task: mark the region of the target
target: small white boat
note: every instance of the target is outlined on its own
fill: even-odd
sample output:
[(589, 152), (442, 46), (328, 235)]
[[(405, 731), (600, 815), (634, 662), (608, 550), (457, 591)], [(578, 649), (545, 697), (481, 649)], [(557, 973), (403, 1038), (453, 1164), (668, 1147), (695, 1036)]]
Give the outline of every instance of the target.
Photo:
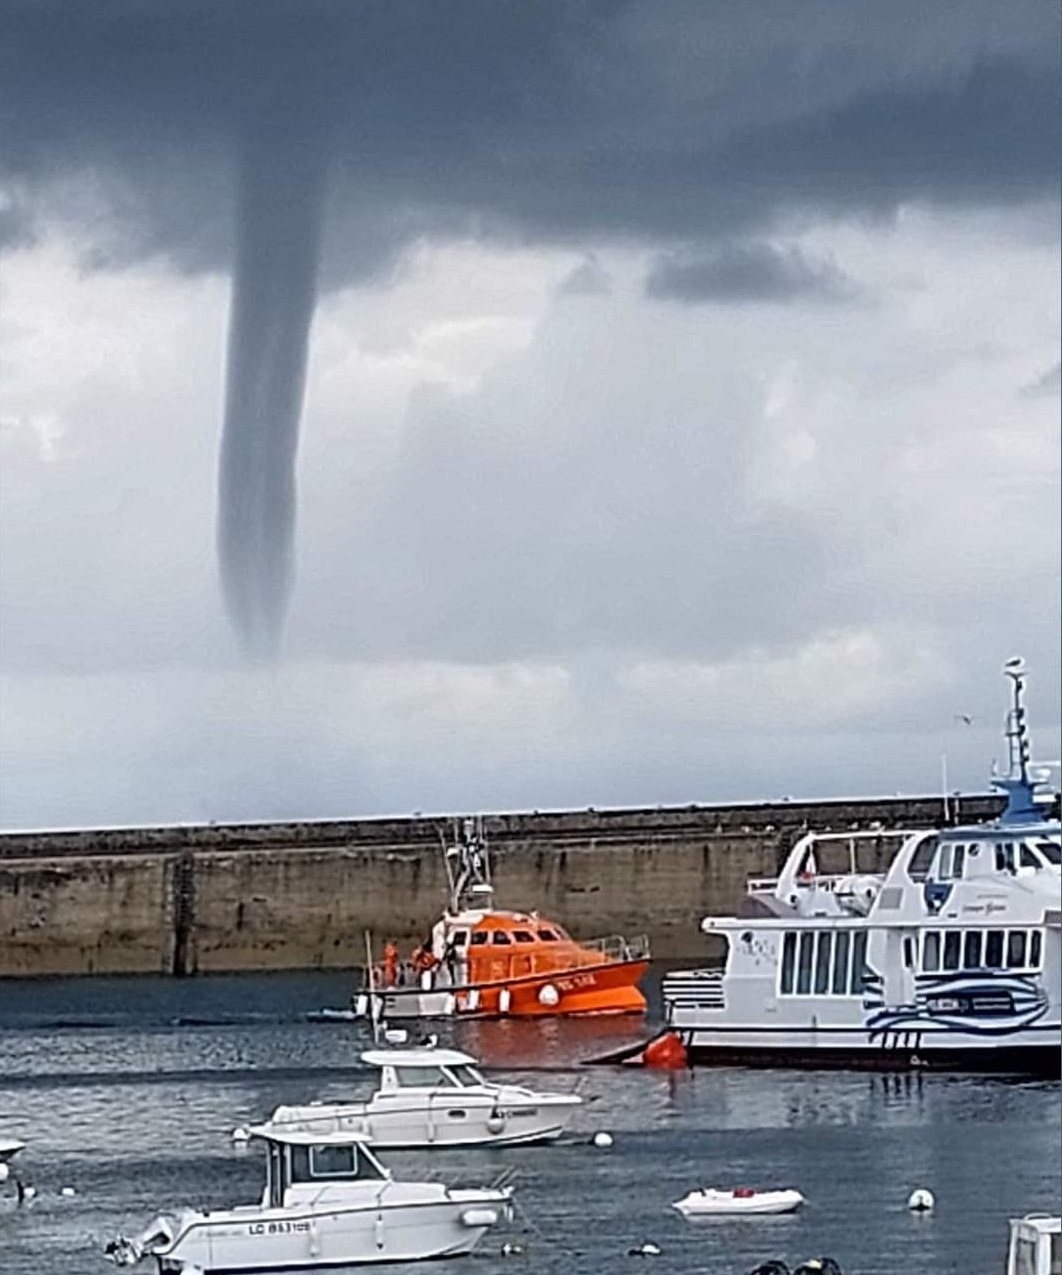
[(481, 1075), (472, 1056), (453, 1049), (422, 1046), (403, 1049), (374, 1049), (361, 1054), (362, 1062), (380, 1071), (379, 1086), (368, 1100), (279, 1106), (269, 1121), (275, 1130), (293, 1126), (328, 1135), (351, 1132), (371, 1140), (375, 1147), (387, 1149), (526, 1144), (554, 1140), (564, 1132), (583, 1100), (575, 1093), (542, 1092), (519, 1086), (490, 1083)]
[(1010, 1235), (1006, 1275), (1060, 1275), (1062, 1271), (1062, 1217), (1043, 1214), (1029, 1214), (1022, 1218), (1010, 1220)]
[(0, 1135), (0, 1163), (5, 1164), (9, 1162), (16, 1154), (25, 1148), (25, 1144), (20, 1140)]
[(706, 1188), (693, 1191), (671, 1206), (687, 1217), (721, 1215), (767, 1215), (793, 1212), (805, 1202), (800, 1192), (793, 1189), (758, 1191), (751, 1188), (737, 1188), (729, 1190)]
[(249, 1129), (250, 1135), (267, 1143), (266, 1187), (259, 1204), (214, 1210), (189, 1209), (159, 1216), (136, 1238), (117, 1237), (104, 1251), (116, 1266), (134, 1266), (144, 1259), (153, 1262), (160, 1275), (219, 1275), (237, 1271), (244, 1275), (266, 1275), (279, 1269), (297, 1271), (332, 1270), (366, 1264), (404, 1262), (468, 1254), (490, 1228), (511, 1215), (511, 1188), (500, 1185), (486, 1188), (453, 1189), (440, 1182), (396, 1181), (374, 1155), (363, 1138), (351, 1132), (328, 1135), (295, 1127), (277, 1129), (267, 1124)]

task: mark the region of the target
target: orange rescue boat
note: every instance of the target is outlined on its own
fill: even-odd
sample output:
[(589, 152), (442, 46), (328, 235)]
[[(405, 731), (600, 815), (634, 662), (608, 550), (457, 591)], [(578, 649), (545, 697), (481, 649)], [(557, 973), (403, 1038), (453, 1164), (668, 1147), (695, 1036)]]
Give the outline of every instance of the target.
[(649, 967), (648, 939), (618, 936), (577, 941), (561, 926), (533, 911), (521, 912), (494, 908), (488, 856), (481, 820), (466, 820), (446, 854), (450, 904), (423, 944), (405, 961), (389, 943), (383, 961), (366, 972), (353, 1006), (359, 1014), (379, 1013), (385, 1020), (448, 1017), (529, 1017), (645, 1013), (646, 999), (637, 985)]

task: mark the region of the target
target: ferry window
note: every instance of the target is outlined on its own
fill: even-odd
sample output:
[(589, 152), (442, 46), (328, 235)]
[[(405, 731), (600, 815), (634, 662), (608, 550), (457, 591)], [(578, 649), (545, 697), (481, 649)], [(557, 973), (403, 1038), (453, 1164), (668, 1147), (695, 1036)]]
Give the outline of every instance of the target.
[(1062, 864), (1062, 845), (1057, 842), (1045, 840), (1037, 842), (1037, 849), (1049, 863), (1057, 866)]
[(943, 969), (948, 970), (958, 970), (960, 966), (961, 935), (959, 931), (952, 930), (944, 932), (943, 957)]
[(1043, 865), (1035, 853), (1025, 844), (1021, 844), (1019, 848), (1019, 866), (1040, 869)]
[(492, 941), (494, 945), (512, 945), (512, 940), (509, 934), (501, 931), (494, 931)]
[(982, 936), (980, 931), (973, 930), (967, 932), (964, 937), (964, 955), (963, 964), (966, 969), (975, 969), (981, 967)]
[(950, 846), (945, 846), (941, 848), (939, 863), (938, 874), (939, 880), (950, 880), (952, 873), (952, 852), (953, 848)]
[(937, 971), (940, 967), (940, 934), (936, 931), (927, 931), (924, 936), (923, 945), (923, 970), (931, 972)]
[(488, 939), (488, 934), (482, 930), (478, 932), (473, 932), (471, 936), (471, 945), (478, 946), (486, 944)]
[(455, 1087), (455, 1082), (444, 1074), (441, 1068), (432, 1066), (396, 1066), (395, 1071), (399, 1087), (413, 1087), (417, 1088), (442, 1086)]
[(514, 930), (513, 935), (517, 943), (534, 943), (534, 936), (529, 932), (525, 930)]
[(549, 942), (557, 941), (557, 936), (551, 929), (540, 929), (536, 931), (538, 939)]
[(1008, 932), (1007, 939), (1006, 964), (1008, 968), (1024, 968), (1026, 961), (1026, 935), (1024, 931), (1017, 930)]
[(852, 947), (852, 961), (849, 988), (850, 995), (861, 995), (863, 990), (864, 971), (866, 954), (867, 936), (866, 931), (858, 931), (854, 937)]
[(996, 872), (1003, 872), (1005, 865), (1004, 852), (1004, 848), (1002, 844), (996, 844), (994, 848), (994, 864)]
[(1041, 963), (1042, 945), (1042, 940), (1040, 931), (1034, 930), (1031, 935), (1030, 941), (1029, 966), (1034, 969), (1038, 969)]
[(832, 933), (828, 931), (818, 933), (814, 977), (814, 991), (816, 995), (823, 995), (828, 991), (832, 950)]
[(815, 934), (807, 932), (800, 934), (799, 944), (797, 990), (797, 994), (808, 994), (811, 988), (813, 947)]
[(836, 932), (834, 947), (834, 961), (831, 992), (836, 995), (844, 995), (847, 989), (850, 942), (850, 934), (846, 929)]
[(998, 930), (991, 930), (986, 933), (984, 965), (989, 968), (1001, 968), (1003, 964), (1003, 932)]
[(459, 930), (454, 932), (451, 941), (454, 947), (463, 947), (468, 945), (468, 932), (465, 930)]
[(454, 1074), (462, 1086), (477, 1086), (485, 1083), (481, 1074), (472, 1066), (465, 1064), (459, 1064), (454, 1066), (450, 1069)]
[(793, 993), (797, 935), (792, 932), (786, 932), (783, 939), (780, 991), (782, 995), (788, 995)]
[(909, 936), (904, 936), (903, 945), (904, 964), (907, 969), (914, 969), (916, 964), (915, 959), (915, 940)]
[(952, 868), (952, 873), (955, 879), (960, 879), (963, 877), (964, 861), (966, 850), (965, 845), (957, 845), (954, 849)]

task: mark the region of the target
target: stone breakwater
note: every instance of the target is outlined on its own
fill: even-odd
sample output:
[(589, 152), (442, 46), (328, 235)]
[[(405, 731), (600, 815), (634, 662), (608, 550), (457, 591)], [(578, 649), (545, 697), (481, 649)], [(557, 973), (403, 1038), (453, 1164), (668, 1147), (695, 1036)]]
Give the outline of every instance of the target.
[[(0, 976), (119, 973), (196, 973), (352, 967), (362, 963), (364, 930), (410, 945), (424, 936), (447, 897), (441, 838), (453, 822), (449, 816), (17, 833), (0, 834)], [(704, 914), (733, 911), (749, 877), (774, 875), (797, 836), (806, 831), (938, 826), (943, 814), (940, 797), (502, 814), (485, 817), (499, 906), (541, 910), (582, 938), (616, 933), (647, 934), (658, 958), (699, 959), (706, 953), (697, 923)], [(961, 821), (978, 821), (999, 812), (997, 797), (968, 795), (958, 802)]]

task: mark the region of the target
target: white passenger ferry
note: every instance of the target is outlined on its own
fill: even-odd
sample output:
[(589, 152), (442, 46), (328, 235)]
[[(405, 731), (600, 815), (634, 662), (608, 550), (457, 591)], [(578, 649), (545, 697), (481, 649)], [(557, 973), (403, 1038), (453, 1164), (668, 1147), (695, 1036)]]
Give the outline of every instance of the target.
[(705, 917), (701, 929), (726, 941), (725, 965), (669, 974), (663, 984), (667, 1024), (681, 1039), (690, 1062), (777, 1065), (914, 1067), (1017, 1072), (1058, 1076), (1062, 1067), (1062, 828), (1043, 810), (1043, 777), (1031, 775), (1025, 718), (1023, 664), (1015, 659), (1004, 668), (1013, 685), (1013, 703), (1006, 719), (1011, 771), (992, 783), (1006, 795), (1006, 808), (997, 820), (982, 825), (932, 830), (875, 830), (851, 834), (808, 834), (794, 846), (778, 879), (750, 881), (739, 917)]

